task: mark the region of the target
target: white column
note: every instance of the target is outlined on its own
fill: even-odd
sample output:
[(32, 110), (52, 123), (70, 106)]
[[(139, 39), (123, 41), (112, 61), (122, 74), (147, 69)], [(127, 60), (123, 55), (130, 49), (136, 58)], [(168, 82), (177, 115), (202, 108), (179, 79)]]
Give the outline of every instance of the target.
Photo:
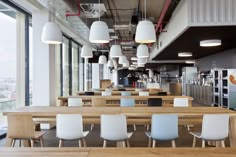
[(84, 80), (85, 86), (84, 85), (85, 89), (83, 90), (87, 91), (88, 89), (88, 58), (84, 58), (84, 78), (85, 82)]
[(38, 11), (33, 11), (32, 15), (33, 35), (33, 89), (33, 95), (32, 104), (35, 106), (52, 106), (56, 105), (56, 89), (55, 82), (56, 78), (55, 74), (56, 70), (55, 56), (55, 46), (42, 43), (41, 38), (42, 30), (45, 23), (48, 22), (49, 18), (49, 14), (47, 10), (36, 10)]

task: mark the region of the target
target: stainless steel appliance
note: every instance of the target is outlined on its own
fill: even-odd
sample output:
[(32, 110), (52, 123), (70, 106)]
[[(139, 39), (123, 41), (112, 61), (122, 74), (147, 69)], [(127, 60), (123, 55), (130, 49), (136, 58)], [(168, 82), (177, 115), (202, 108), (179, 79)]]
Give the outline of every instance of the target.
[(187, 89), (186, 84), (195, 84), (193, 83), (197, 82), (197, 67), (186, 67), (182, 68), (182, 95), (187, 95), (187, 91), (186, 93)]

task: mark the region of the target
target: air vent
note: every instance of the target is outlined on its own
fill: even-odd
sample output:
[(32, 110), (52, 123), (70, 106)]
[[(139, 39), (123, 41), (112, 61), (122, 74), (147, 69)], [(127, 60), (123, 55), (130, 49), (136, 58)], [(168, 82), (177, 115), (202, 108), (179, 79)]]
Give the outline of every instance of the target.
[[(80, 5), (83, 11), (85, 17), (86, 16), (88, 18), (98, 18), (102, 16), (107, 11), (104, 4), (103, 3), (97, 4), (99, 3), (81, 3)], [(99, 11), (100, 9), (100, 13)]]

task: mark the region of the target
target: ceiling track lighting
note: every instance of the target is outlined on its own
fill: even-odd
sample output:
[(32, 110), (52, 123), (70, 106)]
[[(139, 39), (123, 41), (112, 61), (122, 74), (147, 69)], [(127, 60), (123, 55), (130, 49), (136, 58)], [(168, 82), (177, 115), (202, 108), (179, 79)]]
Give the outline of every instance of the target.
[(204, 40), (200, 41), (200, 46), (203, 47), (208, 47), (219, 46), (223, 43), (221, 43), (221, 40), (217, 39), (212, 39), (210, 40)]

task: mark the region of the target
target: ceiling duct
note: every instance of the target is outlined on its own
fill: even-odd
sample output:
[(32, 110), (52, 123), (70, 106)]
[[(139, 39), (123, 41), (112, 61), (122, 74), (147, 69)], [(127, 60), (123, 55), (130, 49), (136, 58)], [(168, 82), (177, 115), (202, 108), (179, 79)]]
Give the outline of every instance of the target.
[(105, 12), (107, 11), (104, 4), (103, 3), (97, 4), (99, 3), (80, 3), (80, 6), (83, 12), (83, 15), (87, 17), (88, 18), (98, 18), (104, 15)]

